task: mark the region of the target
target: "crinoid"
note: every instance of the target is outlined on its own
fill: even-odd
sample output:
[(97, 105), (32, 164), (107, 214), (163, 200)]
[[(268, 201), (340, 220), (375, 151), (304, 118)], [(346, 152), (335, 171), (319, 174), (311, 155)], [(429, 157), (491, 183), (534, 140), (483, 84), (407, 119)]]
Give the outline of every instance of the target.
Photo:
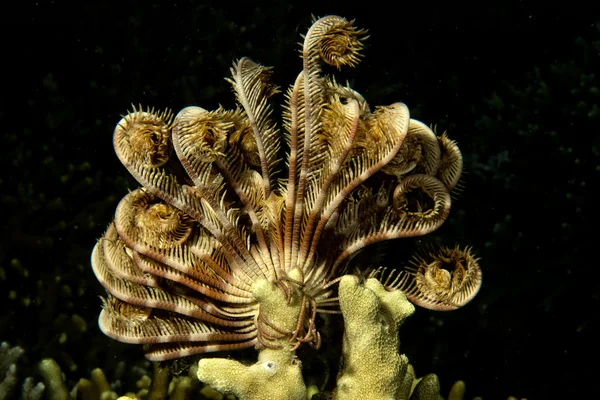
[[(321, 61), (339, 68), (357, 65), (365, 33), (343, 18), (329, 15), (314, 22), (305, 37), (302, 51), (303, 69), (285, 96), (283, 132), (271, 118), (270, 98), (279, 92), (270, 81), (270, 70), (244, 57), (232, 66), (229, 81), (237, 98), (238, 109), (208, 111), (199, 107), (186, 107), (173, 118), (172, 113), (135, 108), (116, 125), (113, 144), (120, 160), (143, 187), (126, 195), (118, 205), (114, 221), (92, 251), (92, 265), (96, 276), (109, 293), (98, 321), (103, 332), (122, 342), (146, 344), (146, 356), (152, 360), (163, 360), (201, 353), (250, 347), (277, 348), (289, 344), (290, 351), (303, 343), (320, 344), (315, 314), (338, 312), (335, 286), (353, 255), (367, 245), (385, 240), (425, 235), (439, 228), (449, 213), (452, 190), (461, 174), (462, 160), (457, 146), (445, 136), (439, 137), (423, 123), (410, 119), (407, 107), (401, 102), (371, 110), (360, 94), (321, 74)], [(465, 300), (461, 296), (428, 302), (458, 305)], [(284, 134), (286, 139), (287, 160), (278, 159)], [(415, 300), (421, 285), (403, 286)], [(281, 295), (268, 297), (273, 289)], [(390, 288), (399, 286), (391, 279)]]

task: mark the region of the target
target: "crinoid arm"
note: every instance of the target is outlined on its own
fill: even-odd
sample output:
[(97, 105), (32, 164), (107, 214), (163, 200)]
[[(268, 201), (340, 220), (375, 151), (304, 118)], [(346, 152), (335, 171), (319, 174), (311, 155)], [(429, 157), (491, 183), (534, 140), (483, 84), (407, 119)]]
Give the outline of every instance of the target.
[(453, 248), (443, 247), (422, 252), (414, 257), (409, 267), (396, 269), (380, 268), (371, 271), (369, 276), (379, 279), (388, 290), (402, 290), (411, 302), (422, 307), (439, 311), (451, 311), (463, 306), (472, 300), (478, 292), (482, 283), (482, 275), (477, 258), (473, 255), (470, 248), (461, 248), (457, 246)]
[[(306, 344), (318, 349), (322, 343), (319, 314), (345, 314), (346, 340), (370, 340), (368, 354), (388, 359), (392, 370), (381, 376), (366, 376), (361, 389), (344, 386), (350, 373), (347, 368), (338, 395), (349, 389), (354, 397), (367, 397), (367, 385), (384, 385), (382, 392), (399, 397), (409, 385), (405, 358), (397, 354), (397, 327), (412, 310), (412, 303), (436, 309), (455, 309), (473, 299), (481, 283), (481, 270), (469, 250), (456, 249), (418, 256), (408, 269), (370, 271), (371, 277), (363, 286), (346, 274), (351, 258), (364, 247), (381, 241), (426, 235), (438, 229), (447, 218), (462, 170), (462, 158), (456, 143), (413, 118), (405, 104), (398, 102), (385, 106), (370, 107), (361, 94), (322, 72), (324, 63), (339, 69), (357, 66), (367, 34), (339, 15), (314, 20), (301, 45), (302, 70), (280, 100), (278, 88), (271, 80), (271, 69), (245, 57), (233, 63), (228, 80), (236, 100), (235, 109), (208, 110), (197, 106), (185, 107), (176, 114), (138, 107), (122, 117), (114, 129), (113, 141), (116, 155), (141, 186), (124, 196), (117, 206), (114, 219), (93, 250), (91, 262), (94, 273), (107, 292), (99, 319), (101, 331), (121, 342), (143, 344), (148, 359), (158, 361), (252, 347), (259, 351), (258, 363), (248, 367), (230, 359), (201, 359), (197, 376), (219, 389), (247, 399), (301, 399), (307, 395), (295, 350)], [(282, 126), (273, 119), (273, 101), (283, 101)], [(356, 365), (362, 360), (359, 352), (345, 355)], [(372, 360), (359, 367), (368, 372), (377, 369)], [(370, 333), (361, 338), (362, 323)]]

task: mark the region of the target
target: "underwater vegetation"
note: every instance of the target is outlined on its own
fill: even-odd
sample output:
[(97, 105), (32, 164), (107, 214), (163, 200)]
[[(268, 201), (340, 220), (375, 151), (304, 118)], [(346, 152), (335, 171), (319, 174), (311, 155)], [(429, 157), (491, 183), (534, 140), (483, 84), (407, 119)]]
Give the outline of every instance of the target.
[(427, 235), (440, 227), (449, 215), (452, 192), (456, 190), (462, 170), (462, 157), (456, 143), (409, 116), (408, 106), (400, 103), (372, 108), (359, 93), (322, 73), (321, 62), (339, 68), (358, 64), (366, 33), (341, 17), (328, 16), (315, 21), (304, 38), (302, 50), (303, 69), (285, 95), (282, 127), (273, 120), (271, 101), (280, 90), (270, 81), (271, 70), (245, 57), (234, 63), (229, 80), (237, 101), (237, 109), (208, 111), (196, 106), (186, 107), (175, 116), (170, 112), (136, 107), (121, 119), (114, 131), (114, 146), (119, 159), (142, 186), (126, 195), (118, 205), (113, 222), (92, 251), (93, 272), (108, 292), (99, 320), (101, 331), (121, 342), (143, 344), (147, 358), (156, 362), (194, 355), (254, 347), (259, 350), (258, 363), (248, 367), (232, 359), (202, 358), (198, 365), (198, 378), (218, 390), (245, 399), (302, 399), (308, 395), (297, 350), (306, 344), (318, 349), (324, 345), (320, 326), (327, 315), (341, 313), (345, 319), (342, 364), (333, 398), (439, 398), (439, 383), (433, 374), (415, 384), (405, 356), (398, 354), (398, 328), (414, 310), (414, 304), (436, 310), (453, 310), (471, 301), (481, 286), (481, 269), (470, 249), (457, 246), (422, 251), (408, 263), (362, 270), (358, 275), (347, 275), (349, 261), (362, 249), (376, 242)]

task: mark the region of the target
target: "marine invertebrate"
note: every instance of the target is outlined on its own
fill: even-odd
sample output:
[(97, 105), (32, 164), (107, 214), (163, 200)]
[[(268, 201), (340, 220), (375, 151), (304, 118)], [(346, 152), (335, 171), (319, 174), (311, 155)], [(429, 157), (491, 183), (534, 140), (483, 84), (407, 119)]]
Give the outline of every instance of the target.
[(398, 353), (399, 343), (398, 331), (404, 320), (414, 312), (414, 307), (400, 290), (387, 291), (381, 283), (372, 277), (361, 285), (354, 276), (344, 276), (340, 282), (339, 289), (340, 306), (344, 317), (343, 365), (338, 378), (334, 399), (408, 399), (413, 380), (412, 375), (407, 371), (408, 365), (407, 357)]
[(270, 81), (270, 70), (245, 57), (233, 64), (230, 81), (239, 106), (234, 110), (187, 107), (176, 114), (138, 107), (123, 117), (114, 130), (114, 145), (118, 158), (143, 187), (127, 194), (118, 205), (114, 220), (92, 252), (92, 268), (108, 293), (98, 323), (105, 334), (124, 342), (145, 344), (148, 359), (165, 360), (194, 354), (251, 347), (267, 350), (292, 352), (301, 344), (321, 345), (316, 313), (338, 313), (335, 287), (352, 256), (366, 246), (379, 241), (425, 235), (437, 229), (445, 220), (450, 210), (450, 191), (454, 188), (463, 167), (457, 145), (444, 136), (439, 137), (423, 123), (410, 118), (408, 109), (402, 102), (371, 109), (359, 93), (321, 74), (321, 62), (340, 68), (357, 64), (365, 34), (342, 17), (328, 16), (315, 21), (305, 36), (302, 51), (303, 69), (285, 96), (283, 119), (287, 147), (287, 172), (279, 158), (282, 133), (271, 117), (270, 99), (279, 91)]
[[(52, 397), (56, 394), (65, 394), (54, 387), (45, 374), (46, 369), (44, 364), (40, 363), (40, 370), (46, 384), (37, 381), (32, 377), (27, 377), (20, 382), (18, 363), (21, 358), (24, 354), (25, 350), (19, 346), (12, 347), (6, 342), (0, 342), (0, 400), (19, 398), (26, 400), (36, 400), (41, 399), (44, 394), (47, 386), (48, 398), (59, 398), (57, 397)], [(17, 389), (19, 385), (21, 389), (20, 394)]]
[[(235, 360), (216, 358), (204, 358), (199, 361), (197, 375), (199, 380), (208, 384), (220, 392), (235, 394), (239, 399), (256, 400), (285, 399), (305, 399), (307, 390), (302, 376), (301, 363), (292, 349), (293, 345), (285, 335), (279, 334), (277, 338), (273, 338), (275, 346), (261, 349), (256, 364), (248, 366)], [(270, 334), (275, 335), (283, 331), (294, 331), (301, 310), (299, 306), (303, 297), (297, 288), (292, 289), (292, 293), (282, 291), (275, 285), (263, 279), (256, 283), (253, 290), (264, 312), (265, 319), (270, 322), (267, 328)], [(298, 279), (299, 270), (292, 271), (292, 279)]]
[(415, 256), (410, 266), (404, 269), (395, 269), (379, 268), (372, 272), (369, 276), (381, 279), (388, 289), (398, 289), (405, 293), (408, 299), (413, 303), (422, 307), (440, 311), (454, 310), (464, 305), (473, 299), (480, 289), (482, 281), (482, 275), (477, 259), (472, 253), (470, 248), (466, 248), (441, 246), (439, 249), (427, 251)]
[(17, 370), (16, 363), (25, 351), (22, 348), (17, 346), (11, 348), (8, 343), (2, 342), (0, 345), (0, 399), (9, 398), (14, 392), (18, 381), (16, 371)]

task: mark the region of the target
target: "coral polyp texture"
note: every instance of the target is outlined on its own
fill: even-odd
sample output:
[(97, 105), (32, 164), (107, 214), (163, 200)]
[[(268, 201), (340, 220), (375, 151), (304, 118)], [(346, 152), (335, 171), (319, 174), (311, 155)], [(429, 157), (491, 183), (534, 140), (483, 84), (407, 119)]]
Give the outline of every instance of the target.
[[(340, 313), (338, 286), (352, 257), (366, 246), (381, 241), (427, 235), (441, 226), (450, 212), (451, 194), (461, 175), (462, 159), (458, 146), (445, 135), (437, 136), (427, 125), (410, 118), (407, 106), (401, 103), (371, 108), (358, 92), (321, 73), (322, 62), (338, 68), (357, 65), (366, 33), (341, 17), (328, 16), (315, 21), (304, 38), (302, 49), (303, 69), (283, 97), (283, 123), (279, 126), (272, 117), (272, 103), (280, 91), (270, 80), (271, 70), (245, 57), (234, 63), (229, 80), (237, 101), (237, 108), (209, 111), (197, 106), (186, 107), (174, 116), (171, 112), (137, 107), (122, 118), (114, 131), (114, 146), (119, 159), (142, 186), (126, 195), (118, 205), (114, 221), (92, 251), (93, 271), (108, 293), (98, 322), (103, 332), (121, 342), (145, 344), (146, 358), (156, 361), (203, 353), (255, 347), (261, 351), (259, 367), (249, 371), (229, 359), (223, 367), (201, 367), (220, 360), (202, 360), (198, 372), (201, 379), (246, 398), (254, 398), (259, 375), (271, 379), (284, 364), (291, 366), (280, 380), (281, 390), (302, 380), (295, 351), (301, 345), (321, 346), (318, 313)], [(472, 299), (482, 281), (478, 264), (469, 252), (457, 249), (452, 253), (431, 251), (416, 258), (412, 266), (366, 271), (383, 282), (382, 290), (403, 291), (415, 304), (436, 309), (454, 309)], [(213, 371), (232, 372), (241, 383), (225, 384)], [(398, 377), (403, 363), (398, 358)]]

